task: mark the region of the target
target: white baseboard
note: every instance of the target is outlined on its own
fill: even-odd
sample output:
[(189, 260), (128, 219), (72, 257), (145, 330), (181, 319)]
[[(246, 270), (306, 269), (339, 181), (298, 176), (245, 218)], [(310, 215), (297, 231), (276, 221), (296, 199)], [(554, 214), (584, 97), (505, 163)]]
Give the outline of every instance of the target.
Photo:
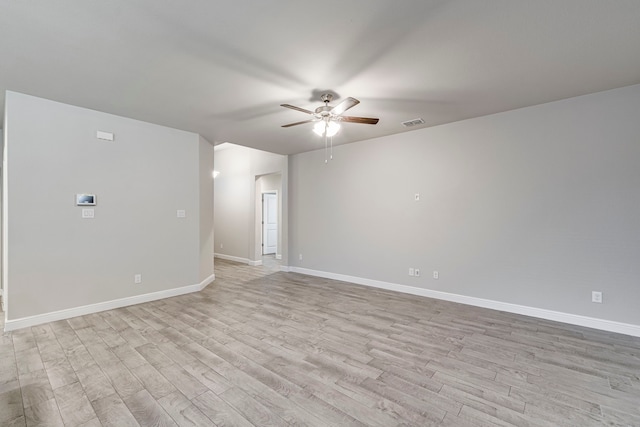
[(199, 283), (198, 286), (200, 287), (199, 291), (203, 290), (205, 288), (214, 281), (215, 281), (215, 275), (213, 272), (212, 274)]
[(276, 254), (275, 257), (277, 260), (281, 260), (282, 258), (282, 254)]
[(486, 308), (555, 321), (633, 336), (640, 337), (640, 325), (629, 324), (625, 323), (560, 312), (538, 308), (455, 294), (380, 281), (334, 273), (320, 271), (297, 267), (289, 267), (285, 270), (281, 267), (282, 271), (287, 271), (313, 276), (337, 280), (399, 292), (438, 299)]
[(280, 271), (285, 272), (290, 272), (292, 271), (292, 267), (286, 266), (281, 265), (280, 267)]
[(197, 284), (155, 292), (139, 295), (72, 308), (62, 310), (53, 312), (6, 321), (4, 330), (5, 332), (46, 323), (104, 311), (138, 304), (190, 293), (201, 291), (215, 279), (215, 275), (213, 274)]
[(243, 263), (252, 266), (258, 266), (262, 265), (262, 260), (258, 260), (254, 261), (247, 258), (243, 258), (224, 254), (214, 253), (214, 257), (227, 260), (232, 261)]
[(226, 260), (238, 262), (246, 264), (249, 264), (250, 259), (238, 257), (224, 254), (214, 253), (214, 257)]

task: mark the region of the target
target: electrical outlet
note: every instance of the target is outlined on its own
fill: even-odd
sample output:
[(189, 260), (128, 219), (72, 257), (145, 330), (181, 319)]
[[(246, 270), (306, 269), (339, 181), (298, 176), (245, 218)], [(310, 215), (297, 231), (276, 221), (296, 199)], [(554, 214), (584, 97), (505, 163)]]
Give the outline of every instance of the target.
[(221, 242), (220, 247), (222, 249), (223, 249), (223, 245)]
[(420, 276), (420, 270), (416, 268), (414, 271), (415, 272), (415, 276), (418, 277)]
[(596, 291), (592, 291), (592, 302), (595, 303), (602, 303), (602, 292)]
[(414, 274), (414, 268), (409, 268), (409, 273), (408, 271), (409, 276), (414, 276), (415, 272)]
[(134, 277), (134, 283), (136, 284), (140, 284), (142, 281), (142, 275), (140, 274), (135, 274)]
[(299, 260), (302, 261), (303, 260), (303, 256), (300, 252), (299, 256)]
[(439, 277), (439, 272), (435, 270), (433, 272), (433, 279), (438, 279)]

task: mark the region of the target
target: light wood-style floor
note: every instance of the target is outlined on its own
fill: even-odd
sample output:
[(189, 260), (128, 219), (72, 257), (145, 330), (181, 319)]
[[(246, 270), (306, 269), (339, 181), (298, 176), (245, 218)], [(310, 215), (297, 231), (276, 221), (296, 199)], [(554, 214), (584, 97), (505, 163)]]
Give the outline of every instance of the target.
[(47, 324), (3, 334), (0, 343), (0, 426), (151, 426), (353, 426), (603, 426), (640, 426), (640, 339), (467, 306), (300, 275), (216, 260), (216, 281), (202, 292)]

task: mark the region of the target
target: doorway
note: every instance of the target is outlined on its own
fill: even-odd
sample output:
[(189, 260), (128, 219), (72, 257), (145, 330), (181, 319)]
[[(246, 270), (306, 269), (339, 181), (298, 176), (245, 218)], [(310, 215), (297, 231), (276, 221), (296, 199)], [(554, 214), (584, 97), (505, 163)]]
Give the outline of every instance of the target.
[(255, 239), (253, 243), (256, 262), (262, 263), (279, 260), (282, 258), (281, 250), (283, 249), (283, 231), (286, 227), (286, 224), (283, 228), (283, 195), (282, 186), (283, 182), (281, 173), (274, 173), (272, 174), (267, 174), (256, 177), (255, 198), (255, 214), (253, 219), (255, 226)]
[(274, 192), (262, 192), (262, 255), (269, 255), (277, 253), (278, 233), (278, 197), (277, 192), (273, 191)]

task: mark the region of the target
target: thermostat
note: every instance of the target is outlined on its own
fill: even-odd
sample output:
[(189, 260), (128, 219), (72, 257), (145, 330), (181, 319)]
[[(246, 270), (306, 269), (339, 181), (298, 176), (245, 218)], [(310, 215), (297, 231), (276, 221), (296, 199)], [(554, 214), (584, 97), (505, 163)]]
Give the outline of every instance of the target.
[(76, 205), (79, 206), (92, 206), (96, 205), (96, 196), (93, 194), (76, 194)]

